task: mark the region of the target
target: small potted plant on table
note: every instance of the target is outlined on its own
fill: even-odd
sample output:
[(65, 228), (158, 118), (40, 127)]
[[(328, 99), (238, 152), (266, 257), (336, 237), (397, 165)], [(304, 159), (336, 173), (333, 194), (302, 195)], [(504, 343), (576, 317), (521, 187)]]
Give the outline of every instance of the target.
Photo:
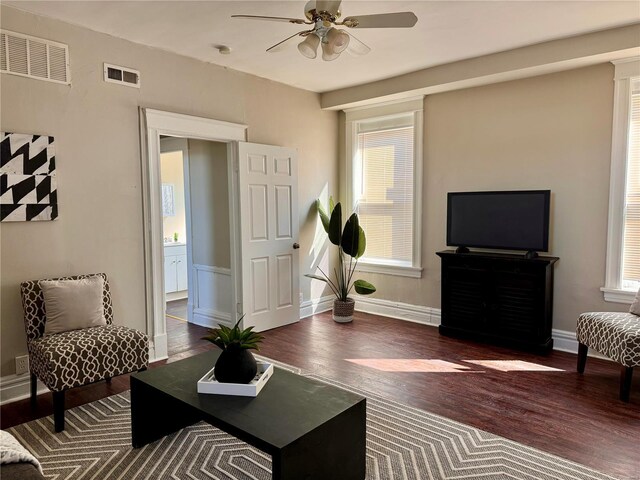
[(323, 271), (318, 267), (322, 275), (306, 274), (307, 277), (325, 282), (331, 289), (336, 296), (333, 307), (333, 320), (340, 323), (352, 322), (355, 302), (349, 295), (353, 288), (359, 295), (366, 295), (374, 293), (376, 289), (372, 284), (364, 280), (352, 280), (359, 259), (364, 254), (366, 246), (366, 239), (364, 231), (360, 226), (357, 213), (353, 213), (346, 222), (343, 229), (341, 203), (334, 204), (330, 198), (329, 209), (329, 215), (323, 208), (319, 200), (316, 201), (319, 217), (331, 243), (338, 246), (338, 258), (339, 266), (337, 270), (334, 269), (335, 279), (333, 280)]
[(248, 384), (253, 380), (257, 372), (257, 363), (250, 350), (259, 350), (259, 343), (265, 338), (261, 335), (252, 331), (253, 326), (241, 330), (239, 324), (245, 316), (241, 316), (233, 328), (222, 325), (214, 329), (209, 329), (209, 335), (202, 338), (211, 342), (223, 350), (215, 364), (214, 375), (216, 380), (221, 383), (233, 383)]

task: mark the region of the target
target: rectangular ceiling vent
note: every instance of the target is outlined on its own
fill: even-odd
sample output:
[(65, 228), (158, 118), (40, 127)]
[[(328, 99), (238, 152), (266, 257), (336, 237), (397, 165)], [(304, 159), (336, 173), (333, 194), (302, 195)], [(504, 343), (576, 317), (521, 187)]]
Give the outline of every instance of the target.
[(65, 84), (70, 84), (69, 53), (68, 46), (64, 44), (0, 29), (0, 72), (31, 78)]
[(107, 82), (120, 84), (133, 87), (140, 88), (140, 72), (133, 69), (104, 63), (104, 80)]

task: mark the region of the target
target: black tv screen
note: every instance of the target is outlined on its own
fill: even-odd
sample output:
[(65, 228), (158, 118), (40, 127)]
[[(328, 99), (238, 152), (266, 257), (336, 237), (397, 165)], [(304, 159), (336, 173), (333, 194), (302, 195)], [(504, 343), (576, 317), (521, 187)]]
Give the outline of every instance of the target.
[(447, 228), (447, 245), (451, 246), (534, 251), (548, 251), (550, 190), (530, 191), (457, 192), (448, 193)]

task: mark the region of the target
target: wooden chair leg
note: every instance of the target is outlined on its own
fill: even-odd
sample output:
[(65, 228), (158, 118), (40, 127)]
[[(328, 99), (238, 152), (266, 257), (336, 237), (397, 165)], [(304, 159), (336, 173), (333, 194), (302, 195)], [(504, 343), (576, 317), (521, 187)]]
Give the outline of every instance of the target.
[(65, 391), (58, 391), (53, 393), (54, 419), (54, 429), (56, 433), (58, 433), (64, 430), (65, 426), (64, 409), (65, 411)]
[(36, 375), (32, 374), (30, 376), (30, 399), (31, 407), (32, 409), (36, 409), (37, 405), (37, 379)]
[(112, 377), (106, 377), (105, 380), (107, 384), (111, 384)]
[(588, 350), (588, 346), (581, 343), (579, 343), (578, 353), (578, 357), (577, 370), (580, 373), (584, 373), (587, 357)]
[(620, 399), (625, 402), (629, 402), (632, 379), (633, 367), (622, 366), (621, 369)]

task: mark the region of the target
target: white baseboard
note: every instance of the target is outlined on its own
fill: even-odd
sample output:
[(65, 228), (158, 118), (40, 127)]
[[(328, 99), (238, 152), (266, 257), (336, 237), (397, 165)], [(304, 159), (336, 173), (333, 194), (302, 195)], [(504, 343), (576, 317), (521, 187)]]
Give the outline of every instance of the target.
[(362, 296), (354, 296), (356, 302), (354, 310), (413, 322), (437, 327), (440, 323), (440, 309), (430, 307), (414, 305), (386, 300), (369, 298)]
[(165, 295), (165, 299), (167, 302), (184, 299), (188, 298), (188, 290), (183, 290), (185, 291), (179, 291), (167, 293)]
[(159, 334), (154, 337), (149, 346), (149, 361), (150, 363), (158, 361), (168, 359), (168, 345), (167, 334)]
[[(24, 399), (30, 397), (30, 375), (28, 374), (16, 375), (15, 374), (6, 376), (0, 378), (0, 405)], [(37, 391), (38, 395), (50, 391), (42, 382), (38, 381)]]
[[(553, 329), (552, 332), (552, 337), (554, 341), (554, 350), (577, 354), (578, 350), (578, 343), (575, 332)], [(614, 361), (609, 358), (592, 349), (589, 349), (588, 356), (605, 360)]]
[(335, 298), (332, 294), (327, 296), (321, 297), (316, 299), (308, 300), (301, 302), (300, 307), (300, 319), (302, 319), (313, 315), (317, 313), (321, 313), (332, 309), (333, 301)]
[(206, 309), (194, 309), (193, 316), (191, 323), (208, 328), (214, 328), (221, 324), (229, 326), (233, 326), (232, 318), (230, 313), (217, 311)]
[(562, 351), (577, 354), (578, 350), (578, 341), (577, 343), (575, 332), (553, 329), (552, 332), (552, 338), (554, 342), (554, 350)]
[[(359, 311), (423, 324), (436, 327), (440, 325), (441, 319), (441, 309), (414, 305), (380, 299), (369, 298), (361, 296), (353, 296), (356, 300), (355, 310)], [(555, 350), (577, 354), (578, 350), (578, 345), (575, 332), (553, 329), (552, 336), (554, 343), (553, 349)], [(590, 348), (588, 355), (600, 359), (611, 360)]]

